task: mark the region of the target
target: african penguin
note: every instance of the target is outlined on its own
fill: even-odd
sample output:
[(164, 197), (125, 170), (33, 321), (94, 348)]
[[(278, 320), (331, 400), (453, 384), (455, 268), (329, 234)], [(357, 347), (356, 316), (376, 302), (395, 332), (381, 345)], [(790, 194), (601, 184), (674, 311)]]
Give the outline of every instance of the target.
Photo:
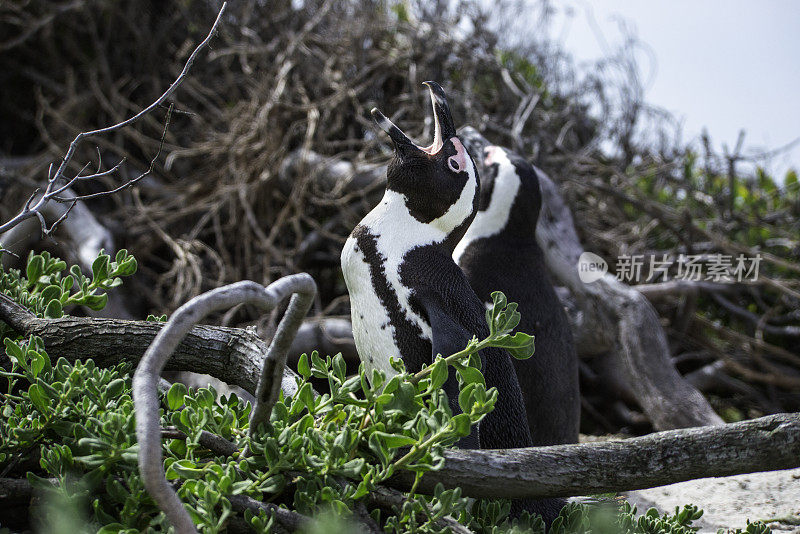
[[(483, 340), (488, 334), (484, 306), (453, 259), (453, 250), (471, 222), (478, 207), (479, 182), (476, 166), (456, 132), (444, 92), (436, 82), (425, 82), (429, 89), (433, 108), (434, 141), (428, 148), (417, 145), (377, 109), (371, 110), (375, 121), (392, 138), (396, 153), (388, 167), (386, 191), (381, 201), (354, 229), (344, 245), (341, 257), (342, 269), (350, 297), (353, 331), (356, 348), (367, 369), (381, 369), (391, 376), (390, 357), (401, 358), (409, 371), (416, 372), (438, 354), (446, 356), (463, 349), (474, 335)], [(509, 353), (495, 348), (481, 351), (482, 369), (487, 387), (496, 387), (500, 395), (494, 409), (481, 423), (479, 431), (459, 442), (459, 446), (474, 448), (512, 448), (529, 446), (531, 442), (520, 389)], [(548, 525), (558, 512), (563, 501), (514, 503), (543, 515)], [(458, 386), (455, 373), (451, 372), (444, 388), (453, 413), (460, 412), (457, 400)]]
[(525, 404), (533, 444), (539, 446), (578, 442), (580, 403), (578, 376), (578, 361), (568, 320), (554, 289), (545, 264), (543, 252), (536, 241), (535, 230), (541, 206), (541, 194), (537, 169), (524, 159), (501, 147), (491, 146), (474, 130), (465, 128), (461, 134), (467, 146), (478, 161), (482, 180), (478, 213), (454, 252), (454, 258), (465, 273), (476, 294), (484, 301), (491, 301), (490, 293), (497, 290), (503, 291), (509, 300), (518, 303), (522, 318), (517, 330), (535, 335), (535, 354), (529, 360), (513, 360)]

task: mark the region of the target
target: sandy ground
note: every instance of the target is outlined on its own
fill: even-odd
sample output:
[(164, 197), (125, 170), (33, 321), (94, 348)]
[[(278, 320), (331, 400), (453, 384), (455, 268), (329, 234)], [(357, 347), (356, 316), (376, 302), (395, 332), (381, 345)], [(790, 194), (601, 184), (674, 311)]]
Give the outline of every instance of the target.
[(625, 495), (631, 503), (636, 505), (640, 514), (653, 506), (661, 512), (674, 512), (675, 507), (693, 503), (703, 509), (705, 514), (693, 524), (701, 528), (700, 533), (716, 533), (718, 529), (744, 528), (747, 520), (760, 520), (768, 523), (775, 534), (800, 534), (800, 469), (796, 469), (732, 476), (733, 477), (699, 479), (650, 489), (629, 492)]

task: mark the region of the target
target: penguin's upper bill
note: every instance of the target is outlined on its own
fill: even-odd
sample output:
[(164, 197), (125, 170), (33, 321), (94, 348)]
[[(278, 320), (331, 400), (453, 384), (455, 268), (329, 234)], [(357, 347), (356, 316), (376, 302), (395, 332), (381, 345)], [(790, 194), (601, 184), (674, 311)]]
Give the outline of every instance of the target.
[(438, 154), (444, 146), (444, 142), (456, 136), (456, 130), (446, 98), (444, 91), (438, 83), (431, 81), (424, 82), (429, 89), (433, 111), (434, 129), (434, 138), (431, 145), (423, 147), (416, 144), (396, 125), (376, 108), (371, 109), (374, 120), (391, 138), (399, 155), (412, 155), (416, 152), (426, 154), (430, 156)]

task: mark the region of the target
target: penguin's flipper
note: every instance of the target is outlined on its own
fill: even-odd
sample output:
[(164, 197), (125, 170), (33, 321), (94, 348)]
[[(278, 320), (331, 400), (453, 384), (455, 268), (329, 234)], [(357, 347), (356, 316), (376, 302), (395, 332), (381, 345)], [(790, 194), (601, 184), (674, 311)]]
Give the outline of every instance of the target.
[[(445, 358), (464, 349), (473, 336), (464, 326), (454, 320), (451, 314), (446, 311), (438, 302), (437, 298), (420, 298), (419, 300), (429, 319), (432, 331), (432, 347), (431, 362), (439, 353)], [(458, 403), (459, 386), (456, 370), (450, 367), (448, 374), (448, 378), (443, 387), (448, 399), (448, 403), (454, 415), (462, 412)], [(476, 424), (469, 436), (463, 438), (456, 444), (463, 449), (476, 449), (480, 448), (479, 430)]]

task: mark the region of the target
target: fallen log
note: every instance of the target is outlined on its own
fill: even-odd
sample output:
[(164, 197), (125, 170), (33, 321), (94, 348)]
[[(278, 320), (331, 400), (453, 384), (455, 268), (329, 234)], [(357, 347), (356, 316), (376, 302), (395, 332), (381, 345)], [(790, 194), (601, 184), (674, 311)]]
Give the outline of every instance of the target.
[[(699, 478), (728, 476), (747, 473), (800, 467), (800, 413), (773, 415), (732, 424), (671, 430), (625, 440), (507, 450), (464, 450), (452, 449), (445, 451), (445, 464), (439, 471), (426, 473), (418, 486), (420, 492), (431, 491), (438, 482), (449, 488), (460, 487), (464, 495), (476, 498), (535, 498), (597, 494), (655, 487)], [(391, 485), (400, 489), (409, 489), (413, 483), (413, 474), (403, 473), (391, 479)]]
[[(445, 451), (445, 465), (439, 470), (426, 473), (415, 488), (421, 493), (431, 493), (438, 482), (448, 488), (461, 487), (463, 495), (475, 498), (535, 498), (599, 494), (648, 488), (701, 478), (729, 476), (755, 472), (787, 469), (800, 467), (800, 413), (777, 414), (733, 424), (672, 430), (624, 440), (506, 450), (468, 450), (450, 449)], [(24, 499), (30, 496), (30, 487), (26, 480), (0, 478), (0, 503)], [(414, 476), (412, 472), (401, 472), (388, 481), (389, 486), (405, 491), (412, 487)]]
[[(111, 366), (124, 361), (136, 365), (158, 333), (164, 328), (164, 323), (113, 319), (75, 317), (69, 316), (56, 319), (39, 318), (4, 295), (0, 294), (0, 318), (19, 333), (41, 337), (50, 355), (54, 357), (63, 357), (70, 361), (92, 359), (100, 366)], [(210, 375), (230, 385), (238, 386), (252, 394), (256, 388), (268, 345), (253, 332), (247, 329), (211, 326), (195, 326), (181, 343), (165, 366), (165, 370), (186, 371)], [(284, 371), (281, 387), (286, 395), (292, 395), (296, 390), (296, 374), (287, 367)]]

